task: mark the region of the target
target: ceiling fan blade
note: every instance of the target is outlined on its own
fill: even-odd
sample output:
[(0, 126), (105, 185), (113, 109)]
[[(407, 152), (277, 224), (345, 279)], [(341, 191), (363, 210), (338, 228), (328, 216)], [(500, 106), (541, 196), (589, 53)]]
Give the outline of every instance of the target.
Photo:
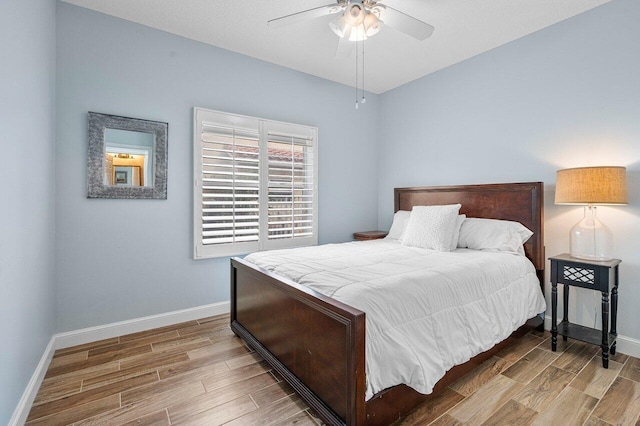
[(383, 21), (385, 26), (391, 27), (410, 36), (419, 40), (423, 40), (431, 36), (434, 30), (434, 27), (426, 23), (388, 6), (377, 5), (380, 14), (379, 18)]
[(339, 39), (335, 55), (336, 58), (341, 59), (347, 58), (351, 55), (352, 51), (353, 43), (349, 43), (349, 39), (351, 31), (351, 27), (348, 27), (345, 33), (344, 37), (339, 38)]
[(342, 11), (343, 9), (340, 5), (336, 3), (331, 4), (284, 16), (267, 21), (267, 26), (274, 28), (278, 28), (301, 22), (301, 21), (313, 19), (328, 15), (334, 14)]

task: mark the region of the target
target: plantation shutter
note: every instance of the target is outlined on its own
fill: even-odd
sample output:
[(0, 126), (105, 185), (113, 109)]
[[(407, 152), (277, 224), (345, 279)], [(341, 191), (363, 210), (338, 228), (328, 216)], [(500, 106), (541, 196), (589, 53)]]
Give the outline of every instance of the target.
[(267, 248), (275, 248), (308, 245), (310, 241), (314, 239), (316, 218), (315, 209), (316, 200), (315, 159), (315, 130), (299, 126), (292, 126), (281, 123), (266, 123), (264, 131), (268, 151), (267, 172), (268, 181), (267, 186), (268, 207), (267, 212)]
[(199, 135), (201, 148), (198, 153), (200, 161), (200, 201), (195, 207), (201, 209), (200, 232), (201, 251), (206, 256), (246, 253), (259, 250), (260, 188), (260, 159), (259, 124), (257, 120), (237, 119), (229, 117), (206, 114), (206, 117), (196, 117), (196, 128)]
[(194, 112), (194, 258), (239, 255), (261, 250), (317, 244), (317, 128), (270, 121), (196, 108)]

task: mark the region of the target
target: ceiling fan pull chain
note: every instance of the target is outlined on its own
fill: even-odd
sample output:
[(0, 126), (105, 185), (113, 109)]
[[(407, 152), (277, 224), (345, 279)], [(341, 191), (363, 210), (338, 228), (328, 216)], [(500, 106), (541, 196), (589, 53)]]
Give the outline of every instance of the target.
[(365, 40), (362, 40), (362, 95), (361, 102), (362, 104), (366, 103), (365, 92)]
[(356, 39), (356, 53), (355, 80), (355, 108), (357, 109), (359, 108), (358, 93), (358, 66), (359, 62), (358, 53), (358, 42)]

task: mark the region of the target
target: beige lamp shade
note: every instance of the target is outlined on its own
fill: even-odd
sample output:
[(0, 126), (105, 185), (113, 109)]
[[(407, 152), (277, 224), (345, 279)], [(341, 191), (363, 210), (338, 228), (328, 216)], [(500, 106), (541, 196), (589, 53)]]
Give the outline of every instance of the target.
[(557, 204), (598, 205), (623, 204), (627, 204), (626, 167), (610, 167), (586, 167), (566, 169), (557, 171), (555, 202)]

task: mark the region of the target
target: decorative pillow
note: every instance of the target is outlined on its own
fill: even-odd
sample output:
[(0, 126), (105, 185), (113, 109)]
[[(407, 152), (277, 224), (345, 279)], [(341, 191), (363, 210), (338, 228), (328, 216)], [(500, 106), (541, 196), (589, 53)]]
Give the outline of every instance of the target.
[(456, 249), (458, 245), (459, 235), (460, 235), (460, 231), (462, 224), (466, 218), (466, 215), (462, 214), (457, 216), (456, 223), (453, 234), (450, 248), (450, 252)]
[(467, 218), (463, 223), (461, 227), (458, 243), (458, 247), (479, 250), (509, 252), (525, 255), (523, 245), (533, 234), (533, 232), (518, 222), (502, 220), (474, 218)]
[(394, 215), (393, 222), (388, 234), (385, 238), (391, 239), (402, 240), (408, 223), (411, 212), (403, 210), (398, 210)]
[(459, 203), (454, 205), (432, 206), (414, 206), (410, 216), (402, 243), (407, 246), (412, 246), (446, 252), (451, 251), (451, 244), (456, 225), (458, 213), (461, 206)]

